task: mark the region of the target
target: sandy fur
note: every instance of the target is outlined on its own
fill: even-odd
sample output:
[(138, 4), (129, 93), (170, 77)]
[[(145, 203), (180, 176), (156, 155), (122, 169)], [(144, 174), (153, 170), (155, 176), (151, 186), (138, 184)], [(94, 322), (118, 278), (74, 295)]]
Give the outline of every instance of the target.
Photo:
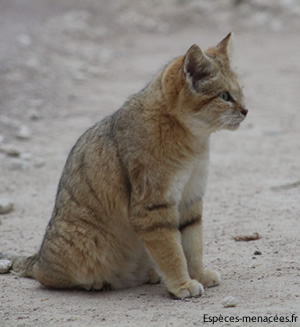
[[(230, 39), (230, 34), (216, 46), (204, 52), (196, 45), (192, 46), (185, 55), (175, 59), (150, 82), (143, 90), (129, 98), (122, 108), (88, 130), (76, 143), (67, 160), (59, 185), (54, 209), (39, 252), (30, 258), (15, 259), (13, 269), (21, 275), (35, 278), (49, 288), (117, 289), (136, 286), (148, 282), (157, 282), (161, 277), (170, 293), (179, 298), (203, 295), (203, 288), (217, 285), (220, 281), (219, 273), (204, 269), (203, 259), (202, 220), (202, 201), (205, 191), (208, 173), (209, 153), (209, 137), (211, 133), (223, 128), (234, 129), (245, 119), (243, 94), (234, 73), (231, 69), (227, 49)], [(219, 96), (224, 91), (234, 93), (234, 101), (225, 101)]]

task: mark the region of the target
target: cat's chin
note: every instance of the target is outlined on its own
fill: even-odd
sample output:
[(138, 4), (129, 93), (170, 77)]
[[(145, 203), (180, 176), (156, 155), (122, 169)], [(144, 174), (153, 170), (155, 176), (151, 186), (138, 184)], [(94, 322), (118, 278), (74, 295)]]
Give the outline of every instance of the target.
[(224, 130), (234, 131), (238, 129), (240, 125), (240, 123), (235, 123), (237, 124), (232, 124), (228, 125), (230, 124), (224, 126), (221, 128), (216, 129), (215, 132), (219, 131)]
[(223, 128), (227, 130), (233, 131), (238, 129), (240, 125), (240, 123), (235, 123), (237, 124), (233, 124), (227, 125)]

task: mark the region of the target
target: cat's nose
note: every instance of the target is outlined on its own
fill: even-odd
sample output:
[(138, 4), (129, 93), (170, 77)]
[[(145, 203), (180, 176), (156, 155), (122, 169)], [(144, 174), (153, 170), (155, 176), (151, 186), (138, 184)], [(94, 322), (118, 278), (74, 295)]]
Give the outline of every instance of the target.
[(241, 113), (246, 117), (248, 113), (248, 109), (244, 108), (242, 108)]

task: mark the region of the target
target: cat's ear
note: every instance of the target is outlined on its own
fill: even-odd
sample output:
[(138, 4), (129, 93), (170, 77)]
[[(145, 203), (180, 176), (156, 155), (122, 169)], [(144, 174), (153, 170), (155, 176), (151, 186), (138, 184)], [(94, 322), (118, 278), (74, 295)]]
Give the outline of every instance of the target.
[(186, 79), (190, 80), (195, 90), (197, 90), (197, 86), (202, 81), (213, 75), (214, 70), (214, 66), (210, 60), (200, 48), (200, 47), (196, 45), (192, 45), (185, 55), (183, 69)]
[(233, 39), (234, 41), (233, 33), (229, 33), (224, 39), (217, 44), (216, 48), (218, 49), (219, 53), (223, 54), (228, 60), (229, 62), (233, 52)]

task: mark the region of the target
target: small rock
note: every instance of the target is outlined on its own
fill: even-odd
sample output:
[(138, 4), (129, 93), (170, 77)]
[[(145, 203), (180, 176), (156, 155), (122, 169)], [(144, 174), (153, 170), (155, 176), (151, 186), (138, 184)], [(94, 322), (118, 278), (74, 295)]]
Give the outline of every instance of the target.
[(262, 252), (258, 250), (256, 250), (253, 255), (262, 255)]
[(29, 163), (28, 162), (18, 158), (15, 158), (11, 159), (11, 168), (15, 170), (23, 170), (28, 168), (29, 167)]
[(12, 200), (8, 198), (0, 198), (0, 214), (5, 214), (9, 213), (13, 210), (14, 206), (14, 204)]
[(44, 166), (45, 166), (46, 162), (43, 158), (37, 158), (34, 163), (34, 167), (36, 168), (40, 168)]
[(234, 297), (232, 296), (228, 296), (222, 299), (222, 301), (223, 307), (227, 308), (228, 307), (234, 307), (238, 304), (238, 300)]
[(41, 119), (41, 116), (39, 111), (35, 109), (33, 109), (29, 111), (28, 115), (29, 119), (35, 121)]
[(0, 152), (6, 153), (5, 154), (8, 156), (15, 157), (19, 157), (21, 153), (20, 149), (14, 145), (10, 144), (4, 144), (0, 145)]
[(31, 131), (28, 126), (24, 125), (22, 125), (19, 129), (18, 134), (17, 132), (16, 137), (23, 140), (27, 140), (31, 138)]
[(32, 154), (28, 152), (25, 152), (21, 154), (20, 159), (27, 161), (30, 161), (32, 158)]
[(10, 269), (12, 266), (12, 261), (5, 259), (1, 260), (0, 261), (0, 272), (1, 274), (8, 273)]

